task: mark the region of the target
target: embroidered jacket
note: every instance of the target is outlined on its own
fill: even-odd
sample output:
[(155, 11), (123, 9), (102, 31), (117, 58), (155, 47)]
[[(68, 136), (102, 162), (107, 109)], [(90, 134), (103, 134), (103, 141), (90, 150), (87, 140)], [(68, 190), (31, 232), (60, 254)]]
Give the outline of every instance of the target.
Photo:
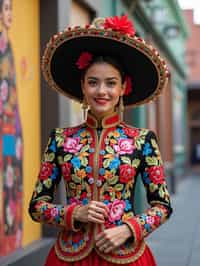
[[(142, 255), (146, 245), (144, 239), (154, 230), (166, 221), (169, 217), (172, 211), (164, 175), (163, 166), (155, 134), (147, 129), (141, 129), (129, 126), (124, 123), (120, 122), (118, 115), (115, 113), (102, 119), (102, 129), (98, 131), (98, 124), (93, 116), (89, 113), (86, 123), (76, 127), (70, 128), (58, 128), (52, 131), (47, 147), (45, 151), (38, 179), (30, 204), (29, 212), (33, 220), (59, 226), (61, 229), (55, 244), (56, 253), (59, 258), (65, 261), (77, 261), (87, 256), (94, 247), (98, 254), (106, 260), (115, 263), (123, 264), (135, 261)], [(95, 245), (94, 236), (106, 228), (118, 226), (124, 223), (128, 224), (134, 236), (129, 239), (116, 250), (107, 254), (100, 252)], [(77, 207), (87, 204), (90, 200), (102, 201), (107, 205), (110, 211), (109, 216), (104, 225), (98, 225), (82, 223), (78, 226), (73, 217)], [(146, 190), (148, 202), (150, 206), (144, 213), (136, 215), (134, 211), (135, 196), (134, 191), (137, 177), (140, 173)], [(57, 205), (53, 204), (54, 194), (61, 178), (64, 178), (66, 189), (66, 205)]]

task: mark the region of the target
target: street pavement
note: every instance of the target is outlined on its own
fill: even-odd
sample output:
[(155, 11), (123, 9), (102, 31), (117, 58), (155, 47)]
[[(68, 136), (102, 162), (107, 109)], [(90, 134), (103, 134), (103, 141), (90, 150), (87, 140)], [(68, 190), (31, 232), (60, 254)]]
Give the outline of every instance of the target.
[(178, 188), (176, 194), (171, 197), (172, 201), (173, 213), (171, 217), (167, 222), (154, 232), (150, 236), (147, 241), (153, 252), (157, 262), (158, 266), (200, 266), (200, 197), (200, 174), (194, 174), (187, 177), (182, 181), (178, 184)]

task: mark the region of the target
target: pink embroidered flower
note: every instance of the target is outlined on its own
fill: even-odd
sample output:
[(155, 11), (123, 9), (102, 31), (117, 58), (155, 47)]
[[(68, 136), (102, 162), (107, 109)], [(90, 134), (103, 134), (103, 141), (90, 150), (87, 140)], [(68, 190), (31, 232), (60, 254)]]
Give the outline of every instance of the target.
[(14, 171), (12, 167), (13, 166), (8, 165), (6, 171), (6, 185), (8, 188), (12, 188), (14, 183)]
[(62, 166), (62, 174), (65, 180), (68, 181), (70, 180), (71, 168), (72, 164), (71, 166), (71, 163), (65, 162), (67, 163), (63, 163)]
[(75, 197), (72, 198), (71, 197), (69, 201), (71, 205), (72, 204), (74, 203), (75, 204), (81, 204), (81, 201)]
[(8, 96), (8, 84), (6, 80), (3, 80), (0, 87), (0, 96), (3, 101), (6, 101)]
[(146, 172), (150, 173), (149, 174), (149, 179), (155, 184), (163, 184), (165, 180), (164, 174), (164, 170), (162, 166), (154, 166), (147, 168)]
[(80, 137), (73, 138), (69, 137), (67, 138), (66, 139), (66, 140), (64, 144), (64, 150), (65, 152), (76, 153), (82, 148), (83, 144), (79, 144), (80, 140)]
[(3, 36), (1, 34), (0, 41), (0, 52), (4, 53), (7, 47), (7, 42)]
[(114, 222), (121, 219), (122, 215), (126, 205), (124, 201), (116, 199), (112, 202), (114, 203), (109, 203), (108, 206), (109, 210), (110, 210), (108, 219), (110, 222)]
[(51, 211), (51, 216), (54, 217), (58, 216), (58, 212), (59, 213), (57, 208), (52, 208)]
[(115, 31), (117, 31), (123, 34), (129, 34), (127, 35), (134, 36), (135, 34), (135, 30), (132, 21), (129, 20), (127, 15), (124, 15), (120, 17), (119, 16), (109, 17), (105, 19), (104, 28), (107, 29), (111, 29)]
[(135, 137), (139, 136), (139, 130), (136, 128), (130, 128), (126, 127), (124, 128), (123, 129), (124, 133), (128, 136), (131, 137), (135, 138)]
[(91, 62), (92, 61), (92, 57), (93, 57), (91, 53), (87, 52), (82, 52), (76, 63), (76, 64), (78, 67), (78, 69), (82, 69), (80, 70), (87, 68)]
[(22, 157), (22, 145), (21, 138), (17, 138), (16, 145), (16, 156), (19, 161)]
[(133, 139), (122, 139), (122, 138), (118, 140), (118, 145), (115, 145), (113, 146), (115, 151), (119, 154), (129, 154), (133, 153), (134, 147), (133, 143)]
[(126, 85), (126, 86), (125, 90), (124, 95), (129, 95), (132, 91), (132, 81), (130, 76), (126, 75), (125, 79)]
[(133, 180), (134, 177), (136, 173), (135, 168), (127, 164), (123, 164), (125, 165), (120, 165), (120, 182), (123, 183), (127, 183), (132, 180)]
[(147, 223), (151, 225), (154, 224), (154, 220), (155, 221), (153, 216), (147, 216), (146, 221)]
[(41, 169), (39, 175), (39, 179), (41, 180), (45, 180), (49, 178), (49, 176), (51, 176), (53, 169), (53, 165), (51, 163), (47, 162), (46, 162), (42, 164)]

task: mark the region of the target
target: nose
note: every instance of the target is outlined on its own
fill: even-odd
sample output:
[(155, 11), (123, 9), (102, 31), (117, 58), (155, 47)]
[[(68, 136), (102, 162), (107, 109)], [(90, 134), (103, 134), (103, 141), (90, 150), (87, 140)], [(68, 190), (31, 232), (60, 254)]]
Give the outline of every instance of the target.
[(106, 87), (103, 81), (102, 83), (100, 83), (98, 90), (98, 94), (103, 95), (106, 93)]

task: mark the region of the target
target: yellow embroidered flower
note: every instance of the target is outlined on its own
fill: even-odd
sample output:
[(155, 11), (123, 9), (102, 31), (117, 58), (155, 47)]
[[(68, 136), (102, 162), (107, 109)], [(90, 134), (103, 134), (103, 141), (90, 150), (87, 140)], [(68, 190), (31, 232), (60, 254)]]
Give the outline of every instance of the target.
[(81, 178), (85, 178), (86, 177), (86, 173), (84, 169), (80, 169), (82, 170), (78, 170), (76, 173), (77, 176)]
[(84, 159), (82, 158), (88, 156), (90, 154), (86, 152), (83, 152), (79, 154), (79, 156), (80, 160)]
[(125, 221), (132, 217), (133, 217), (133, 213), (131, 212), (129, 212), (125, 214), (122, 216), (122, 221)]
[(116, 194), (117, 199), (121, 199), (121, 197), (122, 195), (120, 191), (117, 191)]
[(79, 142), (81, 143), (85, 145), (86, 145), (88, 140), (86, 138), (84, 139), (83, 139)]
[(84, 138), (85, 137), (87, 136), (87, 132), (85, 131), (84, 131), (80, 133), (80, 136)]
[(114, 159), (114, 154), (107, 154), (103, 157), (109, 159)]
[(113, 177), (113, 173), (109, 172), (111, 171), (106, 170), (104, 175), (105, 179), (108, 179)]
[(120, 135), (121, 134), (117, 131), (114, 131), (113, 134), (114, 137), (119, 137)]
[(116, 139), (110, 139), (110, 144), (116, 144), (117, 143)]

